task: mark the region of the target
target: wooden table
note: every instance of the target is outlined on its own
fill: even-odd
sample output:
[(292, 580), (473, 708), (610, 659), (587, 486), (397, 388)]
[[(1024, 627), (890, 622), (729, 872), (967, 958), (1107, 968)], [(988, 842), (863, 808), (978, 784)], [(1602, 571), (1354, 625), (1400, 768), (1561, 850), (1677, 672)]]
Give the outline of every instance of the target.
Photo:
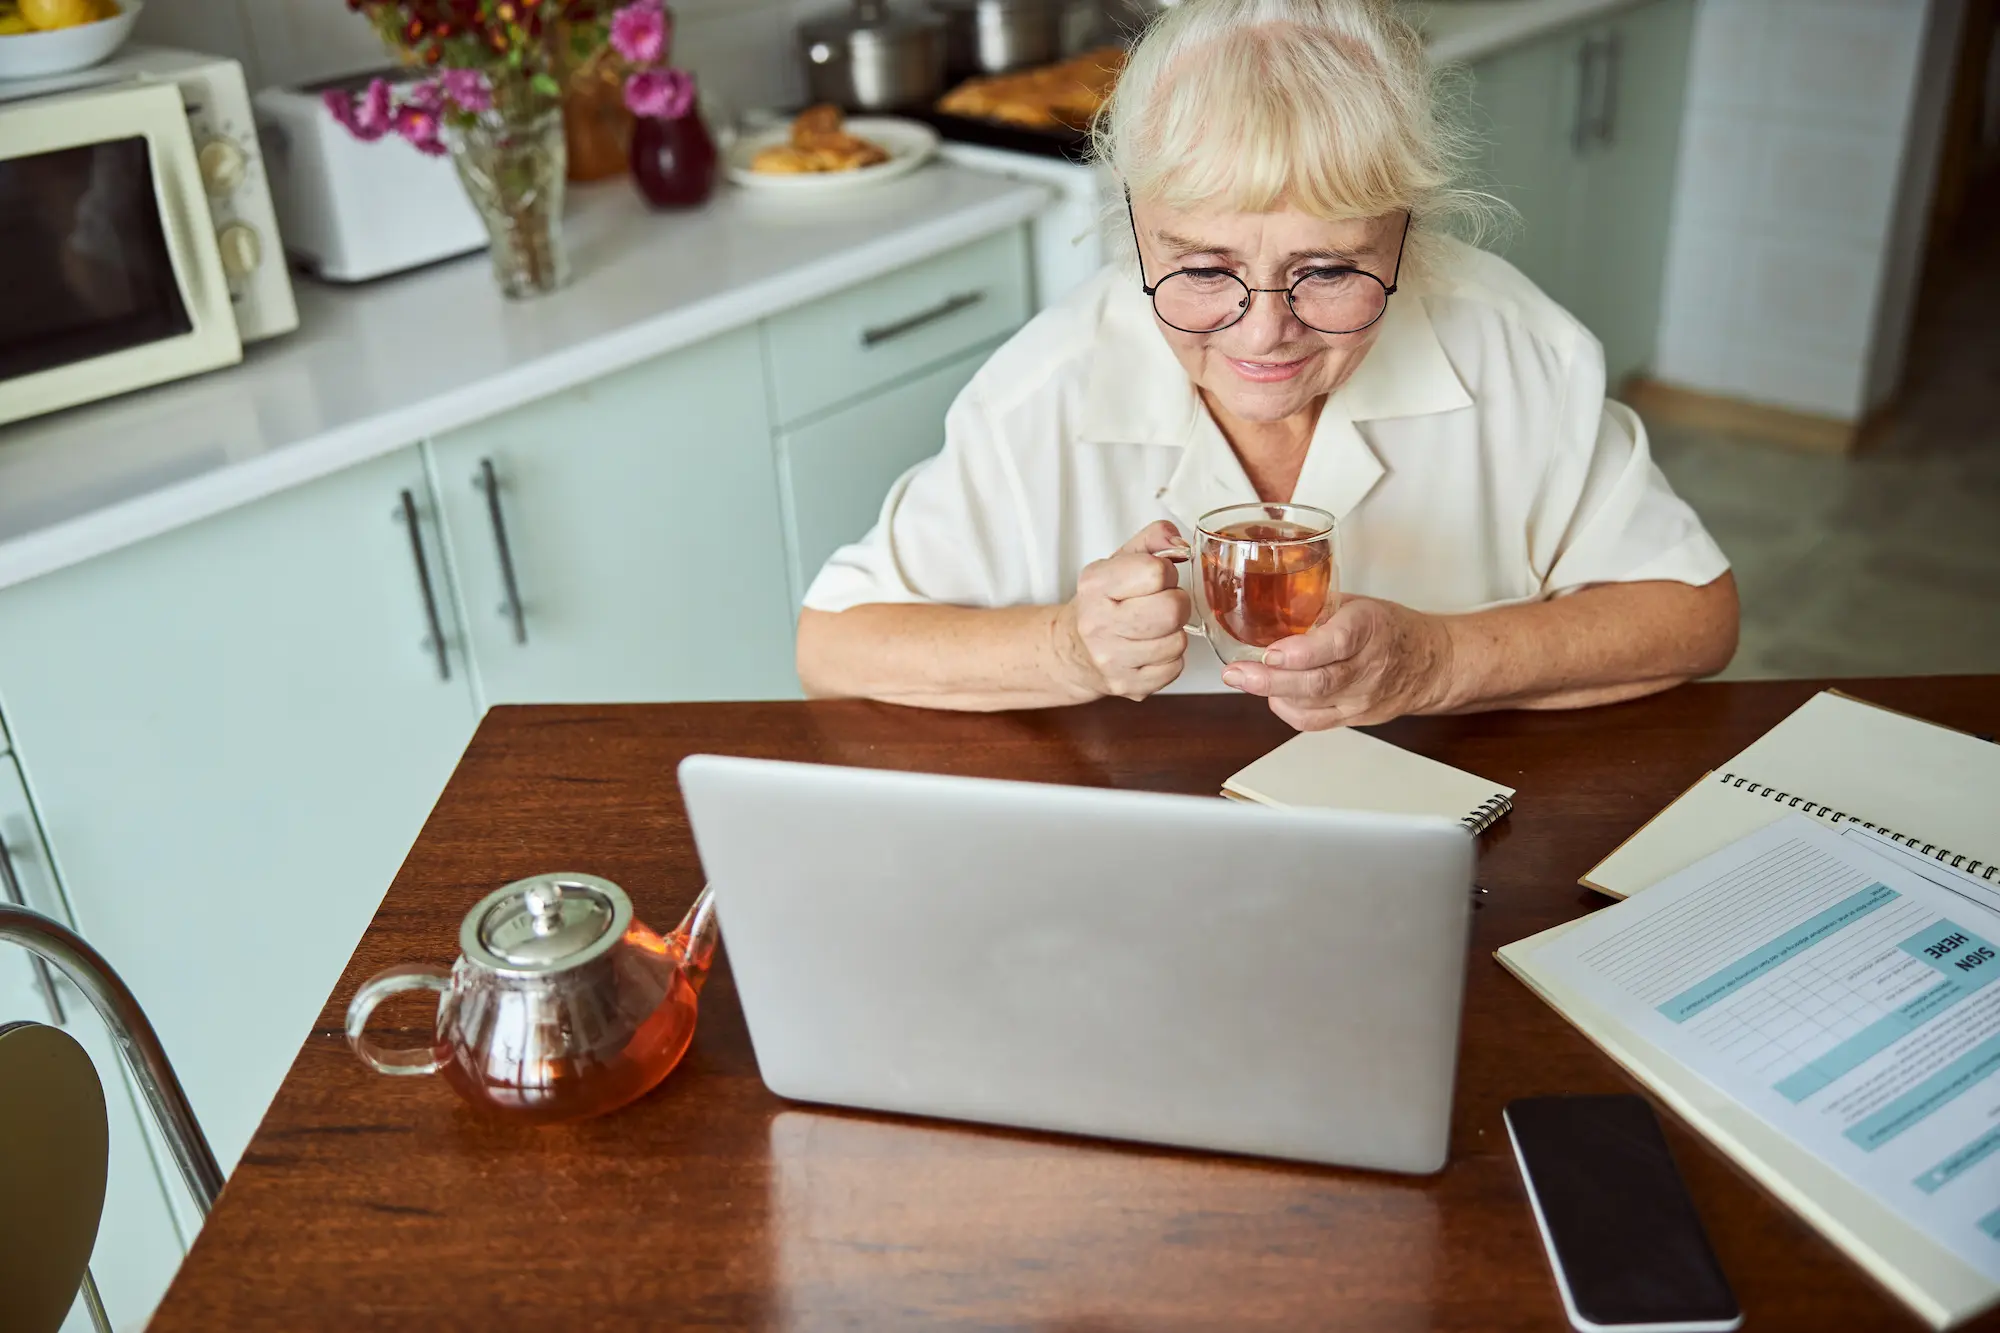
[[(1519, 787), (1518, 810), (1484, 839), (1450, 1166), (1434, 1178), (1412, 1179), (833, 1112), (780, 1102), (761, 1085), (726, 965), (711, 978), (690, 1057), (660, 1089), (624, 1112), (575, 1126), (535, 1129), (476, 1119), (440, 1081), (373, 1076), (345, 1049), (341, 1020), (357, 983), (400, 961), (450, 962), (462, 913), (492, 886), (550, 868), (596, 871), (627, 887), (643, 920), (669, 928), (702, 883), (672, 773), (681, 755), (709, 751), (1204, 794), (1288, 733), (1254, 701), (1235, 696), (1170, 698), (1022, 715), (953, 716), (856, 703), (497, 708), (484, 721), (151, 1326), (162, 1333), (260, 1329), (1022, 1328), (1098, 1333), (1151, 1328), (1561, 1329), (1564, 1319), (1501, 1125), (1501, 1106), (1519, 1095), (1628, 1090), (1625, 1075), (1491, 960), (1493, 948), (1602, 905), (1574, 880), (1668, 800), (1809, 697), (1811, 683), (1703, 685), (1595, 712), (1410, 720), (1381, 729), (1393, 741)], [(1668, 1114), (1668, 1135), (1754, 1330), (1920, 1328), (1853, 1265)], [(2000, 730), (2000, 677), (1846, 682), (1860, 696), (1986, 735)], [(415, 1003), (382, 1011), (386, 1034), (420, 1042), (429, 1016)]]

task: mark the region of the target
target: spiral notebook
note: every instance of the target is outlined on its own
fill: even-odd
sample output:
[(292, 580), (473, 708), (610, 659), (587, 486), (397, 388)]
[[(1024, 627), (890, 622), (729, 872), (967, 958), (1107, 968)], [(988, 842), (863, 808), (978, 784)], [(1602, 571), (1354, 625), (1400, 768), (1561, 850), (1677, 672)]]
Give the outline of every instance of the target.
[(1864, 829), (1957, 877), (2000, 889), (2000, 745), (1829, 690), (1815, 696), (1764, 736), (1697, 783), (1580, 879), (1583, 886), (1620, 899), (1659, 882), (1793, 811), (1833, 827)]
[(1509, 811), (1515, 791), (1350, 728), (1337, 729), (1302, 733), (1226, 779), (1221, 792), (1227, 798), (1279, 807), (1312, 807), (1380, 813), (1436, 815), (1456, 820), (1476, 835)]

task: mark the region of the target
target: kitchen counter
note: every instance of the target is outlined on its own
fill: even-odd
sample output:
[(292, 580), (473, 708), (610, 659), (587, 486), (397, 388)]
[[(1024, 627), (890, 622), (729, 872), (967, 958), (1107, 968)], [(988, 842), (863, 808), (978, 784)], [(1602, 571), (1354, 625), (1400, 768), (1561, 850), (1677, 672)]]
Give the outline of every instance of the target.
[[(0, 589), (103, 554), (743, 325), (1018, 224), (1043, 210), (1051, 195), (1040, 186), (941, 161), (898, 182), (810, 202), (724, 187), (710, 205), (691, 214), (651, 214), (623, 181), (574, 189), (568, 224), (575, 281), (555, 296), (516, 305), (497, 296), (483, 254), (351, 289), (298, 280), (300, 331), (248, 349), (243, 365), (0, 429)], [(1414, 6), (1434, 60), (1461, 63), (1630, 6), (1637, 0), (1436, 0)]]
[(940, 162), (882, 186), (810, 200), (723, 187), (708, 206), (687, 214), (652, 214), (624, 181), (574, 190), (567, 223), (575, 279), (565, 291), (528, 303), (500, 298), (483, 254), (347, 289), (299, 279), (300, 330), (249, 349), (241, 366), (0, 428), (0, 589), (91, 558), (714, 336), (1019, 224), (1043, 209), (1049, 195), (1038, 187)]
[(1470, 62), (1560, 29), (1630, 8), (1640, 0), (1436, 0), (1412, 5), (1426, 39), (1426, 50), (1435, 62)]

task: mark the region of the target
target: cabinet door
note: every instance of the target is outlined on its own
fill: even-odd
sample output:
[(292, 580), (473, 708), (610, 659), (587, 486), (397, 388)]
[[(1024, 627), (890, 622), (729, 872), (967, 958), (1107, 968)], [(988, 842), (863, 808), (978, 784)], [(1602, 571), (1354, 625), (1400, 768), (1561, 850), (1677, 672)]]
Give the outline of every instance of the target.
[[(142, 1328), (177, 1269), (185, 1250), (141, 1122), (142, 1110), (114, 1040), (88, 1000), (52, 965), (38, 975), (26, 950), (0, 944), (0, 1024), (22, 1019), (61, 1026), (87, 1049), (104, 1089), (109, 1133), (106, 1196), (90, 1265), (114, 1328)], [(27, 906), (67, 924), (69, 920), (28, 797), (12, 760), (0, 755), (0, 853)], [(65, 1323), (65, 1333), (90, 1333), (89, 1317), (79, 1301)]]
[(1511, 205), (1519, 215), (1504, 241), (1494, 247), (1551, 297), (1566, 305), (1565, 248), (1573, 214), (1576, 89), (1581, 38), (1573, 31), (1532, 42), (1486, 58), (1471, 67), (1476, 108), (1472, 121), (1485, 140), (1476, 175), (1484, 187)]
[[(154, 1023), (225, 1169), (233, 1166), (314, 1022), (476, 721), (462, 657), (452, 653), (445, 680), (432, 653), (410, 532), (399, 520), (404, 490), (428, 512), (421, 460), (413, 448), (0, 593), (0, 699), (77, 926), (121, 973)], [(419, 518), (434, 594), (447, 596), (435, 542)]]
[(1615, 394), (1623, 378), (1650, 366), (1654, 358), (1676, 173), (1693, 17), (1693, 0), (1654, 0), (1592, 30), (1597, 47), (1592, 93), (1607, 114), (1597, 120), (1597, 131), (1577, 160), (1578, 185), (1568, 244), (1567, 305), (1604, 343), (1608, 387)]
[(907, 469), (937, 452), (943, 443), (945, 415), (953, 400), (998, 344), (990, 344), (880, 394), (784, 434), (779, 440), (779, 458), (792, 534), (794, 599), (801, 599), (827, 558), (838, 548), (865, 535), (877, 519), (890, 486)]
[[(463, 592), (474, 658), (484, 702), (635, 701), (797, 697), (784, 540), (756, 332), (751, 328), (667, 356), (440, 438), (431, 447), (452, 560)], [(518, 638), (504, 569), (510, 560), (522, 613)], [(483, 485), (488, 465), (498, 488), (498, 520)]]

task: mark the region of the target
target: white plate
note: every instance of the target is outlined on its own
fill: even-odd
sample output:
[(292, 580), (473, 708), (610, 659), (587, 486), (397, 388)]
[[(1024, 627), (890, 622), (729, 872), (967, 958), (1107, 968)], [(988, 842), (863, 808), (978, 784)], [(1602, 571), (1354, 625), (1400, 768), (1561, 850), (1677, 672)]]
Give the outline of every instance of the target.
[(756, 153), (764, 148), (790, 142), (791, 123), (737, 139), (725, 156), (728, 178), (746, 188), (814, 193), (839, 190), (891, 180), (916, 168), (932, 154), (939, 140), (936, 131), (920, 122), (896, 117), (857, 117), (846, 120), (846, 131), (876, 143), (890, 155), (885, 162), (849, 171), (787, 174), (754, 172), (749, 166)]
[(112, 18), (56, 30), (0, 36), (0, 81), (59, 74), (92, 66), (109, 58), (126, 41), (143, 6), (139, 0), (121, 0), (121, 12)]

